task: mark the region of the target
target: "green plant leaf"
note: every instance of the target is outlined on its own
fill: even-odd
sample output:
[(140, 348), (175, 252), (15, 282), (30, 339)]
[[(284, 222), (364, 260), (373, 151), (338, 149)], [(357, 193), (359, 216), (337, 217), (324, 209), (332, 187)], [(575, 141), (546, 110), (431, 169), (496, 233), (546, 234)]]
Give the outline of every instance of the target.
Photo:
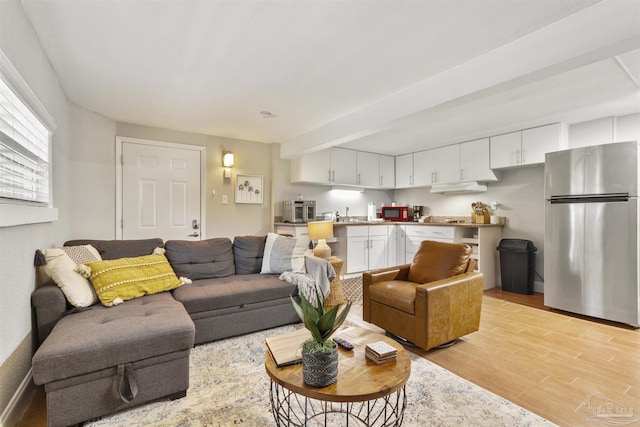
[(320, 318), (324, 313), (324, 298), (321, 294), (319, 290), (319, 288), (315, 283), (314, 285), (314, 290), (316, 294), (316, 301), (317, 305), (316, 309), (319, 316)]
[(302, 308), (295, 300), (291, 295), (290, 297), (291, 301), (295, 311), (296, 311), (296, 313), (302, 322), (304, 322), (304, 316)]
[(328, 339), (342, 324), (346, 319), (352, 305), (352, 301), (349, 301), (347, 305), (345, 307), (340, 313), (334, 323), (334, 325), (332, 329), (325, 339)]

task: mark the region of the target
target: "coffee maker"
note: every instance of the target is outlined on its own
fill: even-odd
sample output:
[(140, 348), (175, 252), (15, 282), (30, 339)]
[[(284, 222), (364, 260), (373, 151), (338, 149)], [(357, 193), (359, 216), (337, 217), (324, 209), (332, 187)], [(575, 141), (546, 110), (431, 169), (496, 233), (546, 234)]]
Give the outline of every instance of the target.
[(423, 210), (423, 206), (414, 205), (416, 206), (412, 206), (413, 211), (412, 220), (414, 222), (419, 222), (417, 221), (421, 218)]

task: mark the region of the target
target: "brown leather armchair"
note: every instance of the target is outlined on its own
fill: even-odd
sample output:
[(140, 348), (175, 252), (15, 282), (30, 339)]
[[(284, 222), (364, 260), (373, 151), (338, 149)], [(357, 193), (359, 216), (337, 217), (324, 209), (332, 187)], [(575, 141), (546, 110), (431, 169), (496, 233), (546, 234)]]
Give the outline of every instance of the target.
[(483, 291), (483, 273), (474, 272), (475, 260), (471, 258), (471, 249), (468, 245), (428, 241), (423, 241), (411, 264), (371, 271), (363, 273), (363, 319), (380, 327), (390, 333), (426, 350), (451, 342), (462, 336), (478, 330), (479, 326)]

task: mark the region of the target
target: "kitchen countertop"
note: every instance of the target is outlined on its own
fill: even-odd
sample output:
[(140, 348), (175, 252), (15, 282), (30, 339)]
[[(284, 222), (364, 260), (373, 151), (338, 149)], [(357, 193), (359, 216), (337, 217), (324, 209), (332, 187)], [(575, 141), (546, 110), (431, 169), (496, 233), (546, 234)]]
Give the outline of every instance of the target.
[[(359, 220), (351, 222), (334, 222), (334, 227), (350, 226), (379, 225), (409, 225), (432, 226), (443, 226), (466, 227), (470, 228), (473, 227), (504, 227), (504, 220), (502, 220), (500, 224), (478, 224), (470, 221), (458, 222), (446, 222), (446, 220), (442, 221), (419, 223), (421, 222), (405, 222), (383, 221), (374, 221)], [(307, 227), (307, 223), (287, 223), (277, 222), (273, 225), (280, 226)]]

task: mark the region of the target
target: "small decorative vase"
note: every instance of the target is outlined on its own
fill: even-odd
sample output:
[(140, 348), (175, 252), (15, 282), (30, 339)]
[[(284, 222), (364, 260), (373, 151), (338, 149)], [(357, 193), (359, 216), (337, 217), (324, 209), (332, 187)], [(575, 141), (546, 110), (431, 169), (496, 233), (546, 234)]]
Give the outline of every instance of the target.
[(336, 345), (333, 350), (327, 353), (308, 353), (303, 346), (302, 353), (302, 366), (303, 380), (307, 385), (320, 388), (325, 387), (333, 383), (337, 380), (338, 372), (338, 350)]

